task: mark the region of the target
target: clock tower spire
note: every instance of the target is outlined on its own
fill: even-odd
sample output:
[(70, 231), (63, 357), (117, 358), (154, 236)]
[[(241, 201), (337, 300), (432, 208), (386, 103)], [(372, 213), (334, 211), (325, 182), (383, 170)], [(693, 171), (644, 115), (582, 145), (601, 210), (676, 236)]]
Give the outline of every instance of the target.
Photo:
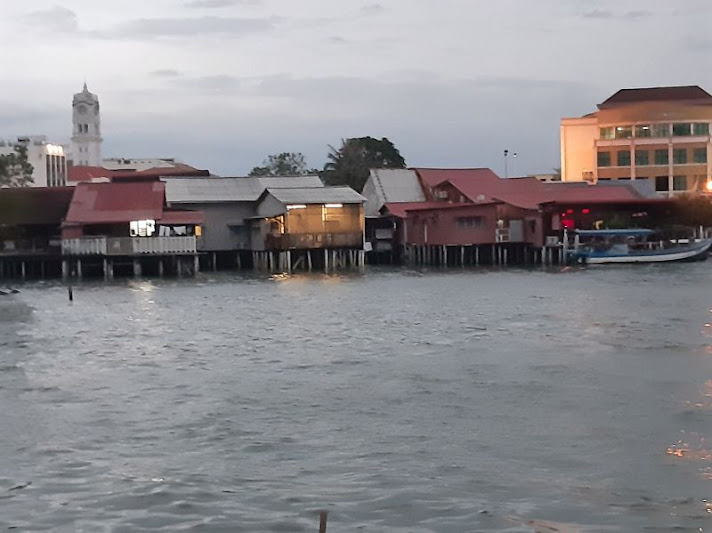
[(100, 111), (98, 97), (88, 90), (86, 82), (84, 83), (82, 92), (75, 94), (72, 101), (73, 114), (72, 157), (74, 166), (102, 166), (101, 146)]

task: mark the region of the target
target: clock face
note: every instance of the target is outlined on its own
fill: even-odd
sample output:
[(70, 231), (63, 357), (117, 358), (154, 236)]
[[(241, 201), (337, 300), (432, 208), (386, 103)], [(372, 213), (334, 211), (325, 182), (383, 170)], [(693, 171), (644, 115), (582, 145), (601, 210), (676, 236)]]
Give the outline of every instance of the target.
[(83, 105), (80, 105), (77, 110), (79, 114), (85, 114), (87, 111), (87, 107)]

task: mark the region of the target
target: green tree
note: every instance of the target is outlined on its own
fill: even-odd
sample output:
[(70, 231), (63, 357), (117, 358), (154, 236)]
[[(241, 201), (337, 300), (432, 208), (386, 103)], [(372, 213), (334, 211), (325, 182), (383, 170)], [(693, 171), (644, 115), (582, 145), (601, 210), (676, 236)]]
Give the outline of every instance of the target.
[(247, 176), (253, 177), (274, 176), (301, 176), (316, 173), (318, 171), (309, 169), (302, 153), (284, 152), (279, 154), (271, 155), (262, 163), (262, 166), (254, 167)]
[(369, 177), (370, 169), (377, 168), (405, 168), (406, 162), (392, 142), (385, 137), (379, 140), (371, 137), (343, 139), (339, 150), (329, 145), (330, 151), (327, 156), (328, 160), (324, 167), (322, 178), (327, 185), (346, 185), (360, 192)]
[(675, 206), (673, 210), (673, 221), (677, 224), (695, 228), (699, 226), (712, 227), (712, 199), (706, 196), (690, 195), (682, 195), (676, 199)]
[(28, 159), (27, 152), (27, 147), (22, 145), (18, 145), (14, 147), (14, 152), (6, 155), (0, 155), (0, 186), (15, 187), (20, 187), (29, 186), (33, 181), (32, 175), (34, 170)]

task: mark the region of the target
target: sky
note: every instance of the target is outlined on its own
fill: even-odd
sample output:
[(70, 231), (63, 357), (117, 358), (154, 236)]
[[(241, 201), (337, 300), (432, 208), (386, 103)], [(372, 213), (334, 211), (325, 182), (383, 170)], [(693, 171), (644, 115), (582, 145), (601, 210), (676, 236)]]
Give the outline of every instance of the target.
[(504, 149), (509, 150), (508, 176), (550, 172), (559, 165), (559, 119), (586, 114), (620, 88), (696, 84), (712, 92), (712, 38), (708, 30), (712, 4), (709, 0), (407, 0), (173, 0), (33, 0), (29, 2), (4, 2), (0, 26), (0, 138), (29, 134), (46, 134), (51, 142), (67, 142), (71, 134), (71, 99), (85, 81), (101, 102), (104, 157), (170, 157), (224, 176), (242, 176), (272, 153), (302, 151), (311, 167), (322, 168), (330, 146), (338, 147), (345, 138), (366, 136), (390, 138), (411, 167), (489, 167), (504, 176)]

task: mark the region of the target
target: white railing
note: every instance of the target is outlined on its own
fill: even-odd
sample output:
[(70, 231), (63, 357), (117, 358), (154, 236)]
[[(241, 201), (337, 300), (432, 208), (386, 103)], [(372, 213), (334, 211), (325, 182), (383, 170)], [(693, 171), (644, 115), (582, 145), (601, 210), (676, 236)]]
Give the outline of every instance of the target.
[(196, 236), (181, 236), (179, 237), (160, 237), (138, 238), (131, 238), (133, 245), (133, 254), (169, 254), (196, 253)]
[(62, 239), (62, 255), (107, 255), (107, 242), (106, 237), (81, 237), (83, 238)]
[(110, 256), (133, 255), (151, 255), (184, 254), (196, 253), (197, 249), (196, 236), (182, 236), (180, 237), (122, 237), (118, 238), (106, 237), (87, 237), (62, 240), (62, 254), (67, 255), (106, 255)]

